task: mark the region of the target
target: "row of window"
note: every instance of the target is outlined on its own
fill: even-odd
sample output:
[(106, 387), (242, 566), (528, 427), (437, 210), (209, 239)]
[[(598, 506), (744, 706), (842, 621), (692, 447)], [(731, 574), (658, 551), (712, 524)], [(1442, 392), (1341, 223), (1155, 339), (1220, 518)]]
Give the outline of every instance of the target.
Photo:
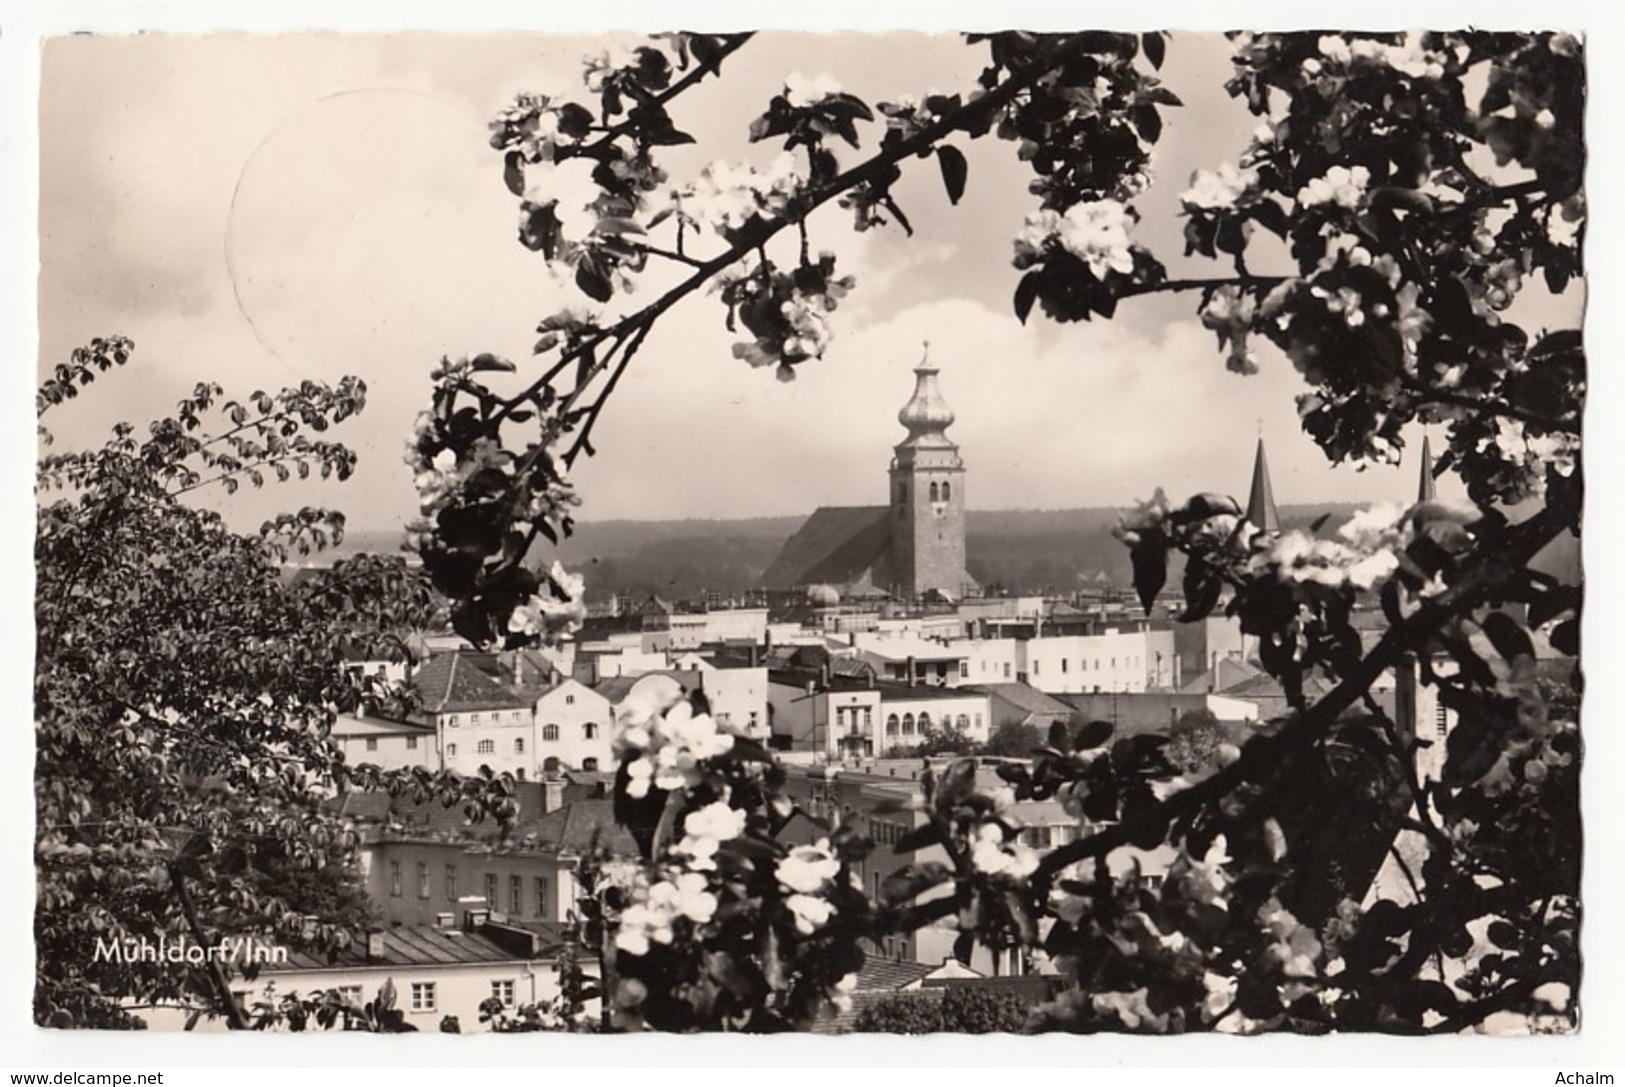
[[(545, 877), (533, 877), (533, 917), (548, 918), (550, 880)], [(524, 877), (510, 874), (508, 908), (511, 915), (520, 916), (525, 915)], [(498, 874), (487, 872), (485, 876), (485, 896), (488, 907), (494, 910), (500, 909)], [(420, 862), (417, 867), (417, 897), (424, 900), (431, 897), (431, 877), (429, 864)], [(445, 897), (448, 902), (457, 902), (459, 895), (457, 865), (447, 865), (445, 869)], [(401, 860), (391, 860), (390, 865), (390, 894), (395, 897), (403, 897), (403, 868)]]
[[(947, 501), (951, 500), (951, 482), (930, 482), (928, 490), (928, 494), (930, 502)], [(905, 503), (907, 496), (907, 482), (899, 480), (897, 488), (897, 500), (899, 504)]]
[[(888, 736), (923, 734), (931, 729), (933, 721), (929, 712), (922, 712), (917, 717), (911, 713), (906, 713), (900, 717), (895, 714), (888, 715), (885, 727)], [(945, 727), (951, 725), (961, 730), (970, 730), (972, 726), (972, 717), (963, 713), (956, 716), (944, 715), (942, 721)], [(983, 727), (983, 716), (979, 712), (974, 715), (974, 727), (979, 730)]]
[[(478, 712), (469, 714), (467, 722), (470, 726), (477, 726), (482, 723), (482, 719), (491, 724), (516, 723), (523, 723), (528, 714), (526, 710), (513, 710), (511, 711), (492, 711), (483, 714)], [(460, 727), (462, 723), (462, 715), (456, 714), (447, 715), (447, 727)]]
[[(379, 741), (377, 737), (369, 737), (365, 739), (365, 749), (368, 751), (377, 751), (379, 747)], [(418, 747), (418, 736), (407, 736), (405, 739), (405, 748), (408, 750), (416, 750)]]

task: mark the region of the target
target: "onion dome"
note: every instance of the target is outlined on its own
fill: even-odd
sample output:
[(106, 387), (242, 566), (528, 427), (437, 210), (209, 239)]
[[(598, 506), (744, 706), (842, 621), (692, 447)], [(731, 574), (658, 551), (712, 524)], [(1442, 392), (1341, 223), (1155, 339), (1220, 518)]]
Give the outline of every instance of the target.
[(952, 444), (943, 431), (956, 420), (955, 414), (942, 397), (938, 389), (936, 379), (938, 368), (929, 363), (928, 358), (923, 357), (920, 365), (915, 368), (916, 386), (912, 397), (898, 413), (899, 422), (910, 431), (904, 445), (947, 445)]
[(827, 584), (818, 584), (810, 587), (807, 591), (807, 601), (815, 607), (834, 607), (840, 603), (840, 595), (837, 589)]

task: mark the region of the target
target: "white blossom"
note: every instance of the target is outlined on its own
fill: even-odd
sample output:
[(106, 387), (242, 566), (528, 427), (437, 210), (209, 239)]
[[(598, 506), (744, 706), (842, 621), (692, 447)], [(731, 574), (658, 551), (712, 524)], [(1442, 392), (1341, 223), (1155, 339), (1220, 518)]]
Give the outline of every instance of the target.
[(1180, 195), (1181, 202), (1190, 207), (1206, 209), (1233, 208), (1241, 196), (1258, 183), (1259, 175), (1255, 169), (1243, 169), (1232, 163), (1222, 163), (1217, 171), (1199, 170), (1193, 174), (1191, 187)]
[(1324, 177), (1312, 180), (1298, 193), (1297, 200), (1302, 207), (1309, 207), (1327, 203), (1334, 203), (1342, 208), (1355, 209), (1361, 204), (1370, 181), (1370, 171), (1364, 166), (1345, 167), (1341, 166), (1330, 167)]
[(827, 98), (841, 93), (841, 86), (832, 76), (825, 74), (810, 77), (799, 71), (787, 75), (784, 86), (784, 96), (792, 108), (803, 108), (815, 105)]

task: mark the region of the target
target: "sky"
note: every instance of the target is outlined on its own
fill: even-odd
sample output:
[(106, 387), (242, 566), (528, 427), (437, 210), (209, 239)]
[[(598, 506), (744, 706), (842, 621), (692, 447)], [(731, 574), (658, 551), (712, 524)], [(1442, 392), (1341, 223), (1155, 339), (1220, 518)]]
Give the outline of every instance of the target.
[[(137, 342), (133, 364), (48, 420), (64, 448), (100, 441), (115, 420), (157, 418), (199, 380), (218, 380), (230, 394), (357, 373), (370, 387), (366, 414), (335, 433), (362, 457), (352, 484), (237, 495), (226, 509), (244, 525), (296, 503), (340, 507), (355, 528), (394, 529), (416, 504), (401, 450), (438, 358), (489, 351), (526, 360), (537, 321), (569, 299), (516, 239), (517, 205), (486, 142), (488, 119), (519, 90), (582, 93), (579, 56), (620, 36), (293, 33), (274, 36), (71, 36), (45, 44), (40, 79), (40, 364), (50, 366), (93, 335), (119, 331)], [(719, 301), (697, 293), (661, 321), (594, 433), (599, 455), (576, 470), (582, 519), (732, 517), (805, 513), (817, 505), (881, 503), (896, 421), (927, 339), (968, 469), (967, 502), (982, 509), (1128, 505), (1154, 490), (1245, 492), (1257, 435), (1265, 438), (1281, 502), (1398, 500), (1414, 492), (1415, 467), (1334, 470), (1298, 427), (1292, 396), (1303, 387), (1285, 357), (1262, 344), (1263, 373), (1247, 378), (1227, 373), (1213, 337), (1194, 318), (1195, 296), (1128, 301), (1116, 321), (1059, 326), (1038, 315), (1024, 328), (1012, 313), (1011, 240), (1036, 204), (1012, 145), (989, 137), (962, 143), (972, 165), (965, 199), (950, 207), (933, 161), (911, 159), (895, 192), (917, 232), (851, 230), (849, 213), (829, 205), (812, 220), (813, 246), (833, 250), (858, 285), (834, 316), (835, 343), (787, 386), (733, 358)], [(699, 141), (662, 159), (677, 185), (714, 159), (761, 162), (776, 149), (747, 143), (744, 130), (791, 71), (828, 75), (872, 103), (904, 93), (969, 88), (986, 57), (956, 35), (761, 35), (673, 110)], [(1219, 89), (1229, 67), (1222, 36), (1176, 33), (1163, 77), (1187, 105), (1169, 111), (1136, 235), (1179, 274), (1183, 267), (1176, 200), (1196, 167), (1235, 158), (1257, 120)]]

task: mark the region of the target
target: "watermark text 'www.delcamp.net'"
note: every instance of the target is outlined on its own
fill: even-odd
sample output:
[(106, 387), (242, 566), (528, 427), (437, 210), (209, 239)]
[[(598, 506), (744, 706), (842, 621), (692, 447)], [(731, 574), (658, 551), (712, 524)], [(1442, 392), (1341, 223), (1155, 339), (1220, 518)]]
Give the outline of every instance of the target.
[(164, 1083), (164, 1073), (160, 1072), (144, 1074), (56, 1072), (52, 1073), (14, 1073), (9, 1076), (12, 1085), (38, 1085), (42, 1087), (161, 1087)]

